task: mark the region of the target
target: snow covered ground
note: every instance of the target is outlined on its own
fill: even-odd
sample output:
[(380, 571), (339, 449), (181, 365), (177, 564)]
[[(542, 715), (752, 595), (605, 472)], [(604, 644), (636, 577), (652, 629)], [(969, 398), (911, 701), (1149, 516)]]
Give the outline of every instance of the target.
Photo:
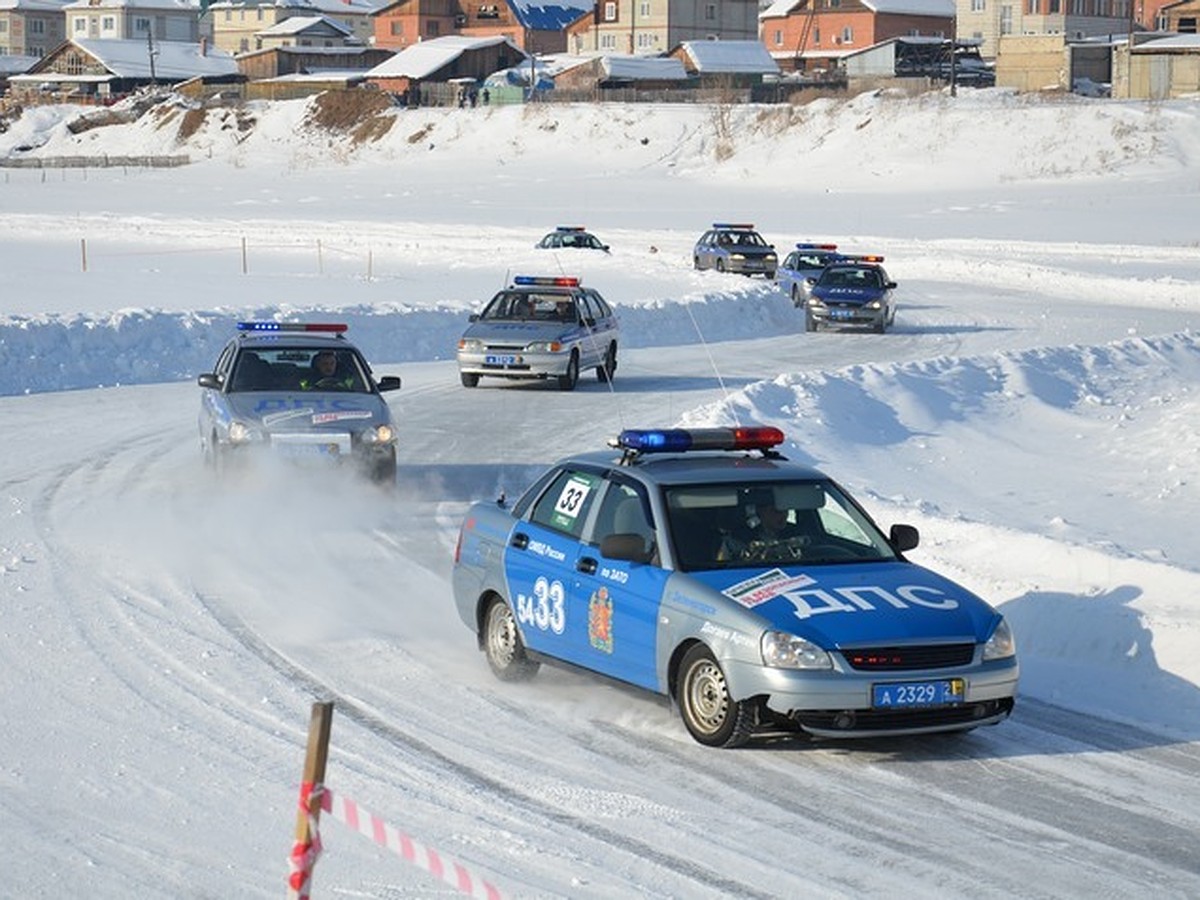
[[(0, 135), (0, 157), (188, 153), (182, 169), (0, 169), (0, 423), (0, 661), (4, 674), (0, 830), (9, 856), (4, 893), (17, 897), (269, 897), (283, 893), (310, 702), (336, 700), (329, 784), (517, 897), (1039, 896), (1196, 896), (1200, 889), (1200, 534), (1194, 524), (1200, 500), (1200, 105), (1027, 98), (983, 90), (907, 98), (874, 94), (794, 108), (646, 106), (404, 111), (384, 138), (366, 145), (307, 125), (303, 101), (210, 113), (182, 143), (180, 111), (74, 134), (65, 125), (83, 110), (32, 109)], [(736, 422), (780, 425), (791, 457), (817, 464), (854, 490), (881, 523), (912, 522), (923, 534), (914, 558), (964, 583), (1001, 608), (1015, 627), (1023, 670), (1017, 711), (1007, 723), (952, 740), (783, 745), (720, 753), (693, 745), (669, 707), (558, 671), (517, 687), (496, 683), (453, 611), (447, 572), (460, 514), (471, 499), (520, 490), (539, 466), (576, 449), (598, 447), (620, 427)], [(396, 496), (349, 484), (279, 481), (222, 491), (199, 468), (196, 385), (241, 316), (329, 315), (345, 318), (381, 374), (401, 374), (405, 389), (388, 396), (405, 431)], [(591, 380), (571, 395), (524, 384), (459, 388), (451, 349), (470, 312), (515, 273), (579, 273), (619, 307), (626, 335), (613, 392)], [(849, 251), (882, 252), (899, 286), (897, 328), (887, 335), (807, 333), (789, 301), (763, 281), (691, 269), (690, 244), (714, 220), (751, 221), (782, 250), (798, 239), (834, 240)], [(451, 888), (331, 821), (313, 896), (429, 897)], [(614, 248), (611, 256), (552, 254), (531, 247), (558, 223), (586, 225)]]

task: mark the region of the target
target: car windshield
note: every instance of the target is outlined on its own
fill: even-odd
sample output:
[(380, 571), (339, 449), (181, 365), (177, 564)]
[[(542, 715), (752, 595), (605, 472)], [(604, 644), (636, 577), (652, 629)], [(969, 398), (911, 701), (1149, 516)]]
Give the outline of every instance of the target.
[(292, 391), (330, 391), (370, 393), (369, 381), (355, 353), (343, 348), (317, 347), (269, 347), (243, 350), (239, 353), (232, 373), (229, 392)]
[(831, 481), (793, 481), (785, 482), (708, 484), (667, 487), (664, 495), (678, 569), (686, 571), (752, 567), (809, 565), (896, 560), (896, 553), (878, 529)]
[(484, 310), (479, 319), (486, 321), (551, 321), (567, 323), (576, 321), (575, 305), (573, 300), (569, 295), (562, 293), (541, 293), (518, 291), (504, 291), (497, 295)]
[(843, 287), (879, 287), (882, 283), (878, 270), (867, 268), (827, 268), (819, 279), (822, 286)]
[(752, 246), (761, 247), (766, 246), (765, 240), (756, 232), (732, 232), (723, 237), (722, 243), (725, 243), (736, 246)]

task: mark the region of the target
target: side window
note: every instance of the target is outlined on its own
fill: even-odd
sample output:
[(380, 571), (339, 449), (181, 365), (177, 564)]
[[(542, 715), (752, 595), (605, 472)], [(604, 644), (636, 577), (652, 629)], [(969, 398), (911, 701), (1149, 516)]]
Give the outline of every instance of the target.
[(214, 368), (214, 372), (220, 380), (225, 380), (229, 375), (236, 347), (236, 344), (230, 342), (223, 350)]
[(532, 521), (543, 526), (578, 538), (602, 480), (599, 476), (592, 473), (567, 469), (562, 471), (534, 506), (531, 517)]
[(591, 320), (594, 321), (600, 317), (600, 313), (595, 302), (594, 298), (590, 293), (585, 291), (578, 296), (578, 302), (582, 315)]
[(656, 546), (654, 526), (647, 518), (645, 498), (632, 486), (618, 482), (610, 486), (601, 503), (592, 534), (592, 543), (598, 544), (612, 534), (636, 535), (642, 538), (644, 551), (651, 554)]
[(607, 318), (613, 315), (612, 310), (604, 299), (596, 291), (590, 291), (589, 296), (596, 309), (596, 313), (597, 317), (603, 317)]

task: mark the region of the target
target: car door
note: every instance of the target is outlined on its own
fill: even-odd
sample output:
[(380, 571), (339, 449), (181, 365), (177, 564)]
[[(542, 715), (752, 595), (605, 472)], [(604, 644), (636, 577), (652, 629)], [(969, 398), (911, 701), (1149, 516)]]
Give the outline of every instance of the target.
[[(608, 482), (576, 562), (576, 578), (579, 584), (577, 605), (586, 612), (586, 639), (581, 649), (580, 664), (611, 677), (652, 690), (663, 691), (657, 672), (659, 607), (668, 575), (658, 564), (658, 539), (644, 486), (617, 476)], [(642, 561), (608, 558), (603, 554), (604, 540), (611, 535), (639, 536), (647, 553)]]
[(590, 289), (582, 292), (579, 298), (582, 307), (581, 311), (585, 317), (585, 326), (587, 351), (585, 355), (586, 361), (581, 364), (581, 369), (601, 365), (615, 326), (615, 322), (610, 310), (595, 291)]
[(580, 665), (587, 665), (587, 606), (576, 567), (580, 554), (580, 536), (603, 484), (601, 473), (584, 468), (567, 466), (558, 472), (531, 507), (528, 516), (514, 527), (505, 551), (505, 575), (513, 610), (526, 645), (530, 650)]

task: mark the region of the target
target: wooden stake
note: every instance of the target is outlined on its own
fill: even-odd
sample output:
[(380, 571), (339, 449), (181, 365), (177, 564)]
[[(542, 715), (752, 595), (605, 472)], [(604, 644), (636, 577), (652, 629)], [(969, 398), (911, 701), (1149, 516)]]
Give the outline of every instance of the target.
[[(324, 783), (333, 712), (333, 702), (327, 701), (313, 703), (300, 798), (300, 807), (297, 811), (295, 838), (293, 849), (293, 871), (289, 880), (288, 900), (308, 900), (314, 860), (310, 860), (309, 853), (312, 847), (321, 808), (321, 798), (318, 790)], [(301, 857), (302, 863), (297, 866), (297, 857)]]

